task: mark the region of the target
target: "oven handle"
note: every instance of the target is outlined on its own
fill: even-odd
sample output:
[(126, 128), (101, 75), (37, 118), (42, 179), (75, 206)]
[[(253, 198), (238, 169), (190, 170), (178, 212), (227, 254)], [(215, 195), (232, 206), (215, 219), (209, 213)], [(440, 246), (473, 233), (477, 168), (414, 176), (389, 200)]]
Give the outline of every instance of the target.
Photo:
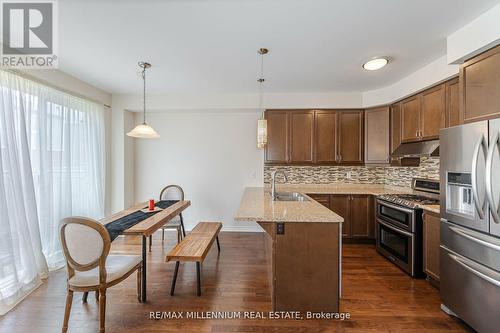
[(484, 272), (480, 272), (480, 271), (470, 266), (469, 265), (466, 260), (460, 258), (456, 255), (448, 253), (448, 256), (452, 259), (470, 272), (482, 279), (485, 280), (498, 287), (500, 287), (500, 281), (497, 280), (489, 276)]
[(401, 206), (394, 205), (382, 200), (378, 199), (377, 198), (377, 203), (378, 201), (379, 205), (383, 205), (394, 209), (406, 212), (411, 214), (414, 215), (414, 210), (405, 208)]
[(382, 225), (392, 230), (402, 234), (408, 237), (409, 237), (413, 238), (414, 236), (413, 234), (402, 230), (387, 223), (386, 223), (379, 219), (377, 219), (377, 222)]

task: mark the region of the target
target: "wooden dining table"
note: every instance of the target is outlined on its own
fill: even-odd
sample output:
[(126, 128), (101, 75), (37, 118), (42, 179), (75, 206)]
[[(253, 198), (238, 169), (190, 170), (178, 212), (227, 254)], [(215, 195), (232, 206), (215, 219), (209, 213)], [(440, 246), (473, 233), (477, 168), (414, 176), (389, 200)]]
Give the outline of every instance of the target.
[[(146, 263), (147, 265), (147, 239), (155, 232), (176, 216), (181, 215), (184, 210), (192, 204), (189, 200), (180, 200), (174, 204), (156, 213), (122, 232), (121, 235), (132, 236), (142, 236), (142, 261), (141, 292), (141, 302), (146, 302), (147, 296), (146, 290), (147, 268)], [(144, 208), (147, 206), (147, 202), (143, 202), (104, 218), (99, 221), (105, 225)]]

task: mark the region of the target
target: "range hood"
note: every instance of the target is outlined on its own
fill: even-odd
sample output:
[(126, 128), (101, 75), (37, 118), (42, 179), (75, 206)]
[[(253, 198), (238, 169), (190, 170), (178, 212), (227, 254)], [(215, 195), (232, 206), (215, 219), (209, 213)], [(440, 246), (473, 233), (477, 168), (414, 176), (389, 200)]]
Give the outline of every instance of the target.
[(403, 143), (396, 149), (392, 155), (394, 157), (420, 157), (439, 156), (439, 140), (434, 140), (430, 141), (426, 141), (410, 143)]

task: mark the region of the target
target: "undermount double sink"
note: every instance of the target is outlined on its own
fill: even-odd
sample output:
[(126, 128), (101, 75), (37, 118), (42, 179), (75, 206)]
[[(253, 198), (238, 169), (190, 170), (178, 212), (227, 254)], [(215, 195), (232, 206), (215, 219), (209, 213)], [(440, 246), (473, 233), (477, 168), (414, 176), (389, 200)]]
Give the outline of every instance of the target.
[(277, 192), (275, 201), (309, 201), (310, 199), (306, 196), (301, 193), (295, 192)]

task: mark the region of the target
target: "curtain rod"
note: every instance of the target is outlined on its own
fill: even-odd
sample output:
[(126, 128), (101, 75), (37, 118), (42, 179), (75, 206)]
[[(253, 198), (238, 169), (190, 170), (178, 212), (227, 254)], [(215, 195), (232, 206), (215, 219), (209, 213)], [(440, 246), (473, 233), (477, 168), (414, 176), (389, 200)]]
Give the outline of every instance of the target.
[(45, 85), (51, 88), (72, 96), (90, 101), (105, 106), (103, 107), (111, 108), (111, 106), (103, 103), (104, 102), (90, 98), (87, 96), (76, 93), (72, 91), (61, 88), (47, 81), (40, 79), (20, 70), (12, 69), (0, 69), (2, 70), (24, 78), (31, 81), (41, 84)]

